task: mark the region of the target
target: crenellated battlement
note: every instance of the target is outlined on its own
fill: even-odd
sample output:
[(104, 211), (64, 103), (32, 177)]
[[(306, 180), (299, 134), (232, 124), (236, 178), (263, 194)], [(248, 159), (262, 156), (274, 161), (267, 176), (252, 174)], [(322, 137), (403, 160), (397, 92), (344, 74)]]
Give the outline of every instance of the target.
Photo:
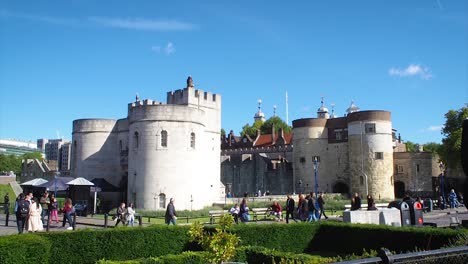
[(188, 105), (194, 105), (203, 107), (216, 108), (220, 108), (221, 102), (221, 97), (219, 94), (215, 94), (191, 87), (186, 88), (173, 91), (167, 93), (167, 104)]
[(163, 103), (158, 101), (154, 101), (150, 99), (144, 99), (146, 100), (141, 100), (133, 102), (128, 104), (128, 110), (129, 110), (136, 107), (143, 106), (158, 105), (162, 105)]

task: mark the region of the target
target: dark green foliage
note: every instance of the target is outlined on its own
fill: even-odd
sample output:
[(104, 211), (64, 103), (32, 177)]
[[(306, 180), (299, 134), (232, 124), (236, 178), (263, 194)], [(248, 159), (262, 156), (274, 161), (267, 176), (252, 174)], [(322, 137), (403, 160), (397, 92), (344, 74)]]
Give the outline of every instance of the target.
[(23, 156), (8, 155), (0, 154), (0, 171), (13, 171), (16, 175), (20, 175), (21, 173), (21, 163), (22, 159), (37, 159), (42, 160), (42, 154), (39, 152), (31, 152), (33, 153), (28, 153), (21, 155)]
[[(123, 263), (198, 263), (206, 253), (190, 252), (180, 254), (185, 251), (197, 251), (201, 249), (194, 244), (189, 243), (189, 226), (178, 226), (156, 225), (151, 227), (139, 228), (118, 228), (94, 230), (83, 230), (72, 232), (58, 232), (4, 236), (0, 237), (0, 263), (94, 263), (98, 260), (103, 260), (99, 263), (114, 263), (111, 261), (122, 261), (135, 259), (140, 262), (127, 261)], [(333, 256), (362, 255), (363, 249), (374, 250), (384, 246), (393, 252), (403, 252), (434, 249), (460, 244), (461, 234), (467, 231), (444, 229), (395, 227), (378, 225), (354, 225), (328, 221), (326, 222), (290, 224), (239, 224), (227, 230), (236, 234), (240, 237), (241, 245), (236, 253), (235, 261), (248, 261), (250, 255), (241, 248), (260, 246), (269, 249), (256, 253), (255, 258), (266, 258), (265, 263), (278, 259), (287, 263), (315, 263), (307, 257), (301, 255), (296, 258), (290, 259), (295, 254), (307, 253), (325, 256)], [(214, 226), (207, 226), (205, 230), (210, 231), (214, 230)]]
[(383, 247), (395, 252), (405, 252), (412, 251), (416, 249), (429, 250), (441, 248), (456, 241), (459, 237), (456, 231), (448, 229), (419, 228), (405, 227), (394, 227), (382, 225), (361, 225), (327, 222), (320, 224), (318, 231), (312, 239), (307, 250), (308, 253), (317, 253), (332, 252), (336, 254), (344, 255), (355, 254), (362, 255), (363, 250), (376, 250)]
[(282, 252), (274, 250), (261, 247), (245, 247), (246, 261), (249, 263), (257, 263), (272, 264), (276, 263), (307, 264), (328, 263), (336, 261), (332, 258), (327, 258), (318, 256), (314, 256), (305, 254), (300, 254), (288, 252)]
[[(52, 246), (51, 254), (56, 257), (51, 259), (51, 263), (93, 263), (98, 259), (126, 260), (153, 256), (154, 257), (169, 254), (177, 254), (185, 250), (191, 249), (188, 240), (188, 227), (176, 226), (156, 225), (146, 228), (122, 228), (102, 230), (86, 230), (75, 232), (56, 232), (42, 235), (49, 240)], [(62, 253), (67, 251), (67, 255)]]
[(303, 253), (308, 246), (311, 239), (315, 234), (318, 231), (319, 225), (315, 223), (301, 223), (297, 224), (286, 225), (282, 224), (254, 225), (237, 225), (232, 228), (232, 231), (240, 236), (242, 246), (260, 246), (272, 249), (275, 249), (287, 252)]
[(180, 254), (169, 254), (164, 256), (158, 257), (152, 257), (144, 259), (140, 259), (128, 261), (121, 261), (101, 260), (96, 263), (99, 264), (206, 264), (206, 252), (195, 252), (187, 251)]
[(4, 236), (0, 237), (0, 263), (18, 264), (29, 263), (47, 263), (50, 258), (50, 252), (51, 246), (45, 238), (31, 234), (24, 234), (20, 235)]

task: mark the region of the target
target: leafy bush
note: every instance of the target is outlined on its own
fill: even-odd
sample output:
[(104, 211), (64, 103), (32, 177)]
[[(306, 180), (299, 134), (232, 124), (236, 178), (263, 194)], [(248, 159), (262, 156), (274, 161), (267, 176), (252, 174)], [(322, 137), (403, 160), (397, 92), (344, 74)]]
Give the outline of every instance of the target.
[(51, 246), (46, 239), (40, 237), (33, 234), (22, 234), (24, 235), (4, 236), (0, 236), (0, 263), (18, 264), (29, 263), (48, 263), (50, 256), (50, 252)]
[(206, 264), (206, 252), (195, 252), (187, 251), (180, 254), (169, 254), (164, 256), (158, 257), (152, 257), (144, 259), (140, 259), (128, 261), (123, 261), (101, 260), (95, 263), (100, 264)]
[[(48, 240), (51, 245), (51, 253), (54, 257), (52, 258), (50, 263), (93, 263), (99, 259), (125, 260), (145, 257), (158, 256), (169, 254), (177, 254), (186, 250), (193, 249), (189, 242), (188, 231), (188, 227), (182, 226), (176, 226), (157, 225), (145, 228), (133, 228), (129, 229), (125, 228), (94, 230), (86, 230), (74, 232), (57, 232), (42, 234), (40, 235)], [(200, 248), (194, 247), (195, 251)]]
[(202, 226), (198, 223), (193, 224), (189, 231), (190, 240), (199, 243), (207, 253), (207, 260), (211, 263), (218, 263), (229, 260), (235, 255), (236, 247), (239, 242), (239, 238), (236, 234), (228, 233), (227, 230), (233, 223), (233, 217), (230, 215), (225, 215), (220, 217), (219, 223), (219, 227), (215, 227), (215, 232), (210, 232), (204, 231)]
[(330, 263), (336, 260), (333, 258), (328, 258), (319, 256), (315, 256), (304, 254), (300, 254), (288, 252), (282, 252), (275, 250), (259, 247), (248, 247), (245, 249), (246, 253), (246, 259), (248, 263), (260, 263), (269, 264), (280, 263), (303, 264), (309, 264)]

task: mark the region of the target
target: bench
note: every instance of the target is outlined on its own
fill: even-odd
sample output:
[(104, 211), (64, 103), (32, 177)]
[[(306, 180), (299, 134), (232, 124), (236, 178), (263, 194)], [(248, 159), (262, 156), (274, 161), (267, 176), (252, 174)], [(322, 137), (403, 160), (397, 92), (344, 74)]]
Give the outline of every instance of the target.
[(258, 216), (264, 216), (264, 219), (266, 219), (266, 217), (270, 216), (270, 213), (271, 209), (269, 208), (252, 208), (253, 219), (254, 221), (258, 221)]
[[(379, 203), (374, 205), (376, 206), (374, 207), (379, 208), (386, 208), (388, 207), (388, 203)], [(361, 209), (367, 210), (367, 204), (362, 204), (361, 207)], [(349, 204), (347, 205), (345, 205), (345, 209), (351, 209), (351, 205)]]
[(228, 210), (210, 210), (209, 212), (210, 220), (210, 224), (214, 224), (215, 222), (215, 218), (218, 218), (224, 215), (224, 214), (228, 213)]

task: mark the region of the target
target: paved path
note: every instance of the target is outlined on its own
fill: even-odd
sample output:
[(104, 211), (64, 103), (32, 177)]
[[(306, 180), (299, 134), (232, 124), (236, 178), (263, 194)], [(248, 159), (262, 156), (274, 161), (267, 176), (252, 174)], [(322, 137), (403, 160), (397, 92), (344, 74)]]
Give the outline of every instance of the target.
[[(429, 213), (424, 213), (424, 222), (428, 222), (437, 224), (437, 227), (446, 227), (450, 226), (452, 216), (453, 217), (457, 217), (461, 223), (462, 220), (468, 220), (468, 210), (464, 207), (459, 208), (442, 210), (436, 210)], [(88, 216), (88, 217), (77, 217), (77, 221), (76, 228), (77, 230), (89, 228), (93, 229), (104, 228), (104, 219), (102, 218)], [(16, 218), (14, 215), (10, 215), (9, 222), (9, 226), (5, 226), (6, 220), (6, 214), (0, 214), (0, 235), (6, 235), (17, 234)], [(72, 232), (71, 230), (67, 230), (68, 223), (64, 229), (61, 222), (58, 224), (54, 224), (50, 225), (50, 232), (55, 232), (59, 231), (66, 232)], [(329, 221), (342, 221), (342, 217), (336, 216), (329, 216)], [(276, 222), (274, 221), (260, 221), (256, 222), (249, 222), (249, 224), (266, 224)], [(116, 224), (109, 217), (108, 226), (112, 227)], [(149, 225), (145, 219), (143, 221), (143, 226), (147, 226)], [(285, 223), (284, 221), (276, 223)], [(321, 221), (328, 221), (324, 220)]]

